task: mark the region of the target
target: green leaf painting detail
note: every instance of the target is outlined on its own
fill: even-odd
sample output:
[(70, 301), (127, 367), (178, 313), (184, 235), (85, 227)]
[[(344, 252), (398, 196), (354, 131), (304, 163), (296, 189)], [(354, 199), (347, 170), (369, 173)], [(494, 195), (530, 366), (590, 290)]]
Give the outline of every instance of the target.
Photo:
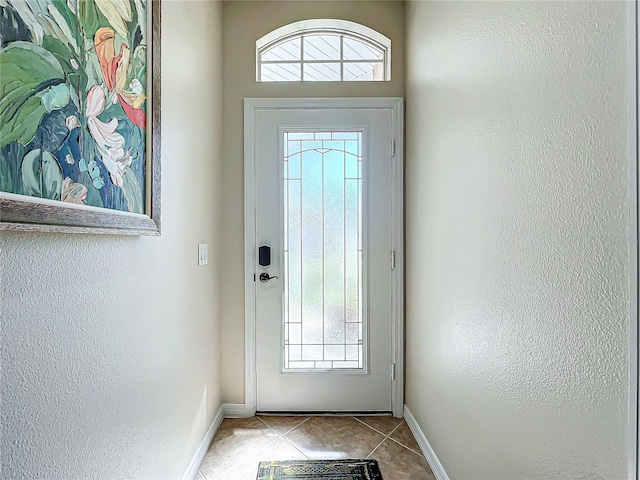
[(53, 54), (60, 64), (66, 75), (76, 74), (76, 70), (73, 66), (73, 63), (79, 65), (79, 61), (78, 59), (70, 47), (56, 38), (51, 36), (45, 36), (43, 39), (43, 48)]
[(124, 181), (123, 189), (131, 207), (131, 211), (137, 213), (144, 213), (144, 207), (141, 195), (142, 191), (132, 170), (128, 167), (126, 167), (123, 177)]
[[(64, 73), (59, 63), (52, 54), (43, 48), (33, 44), (24, 42), (16, 42), (0, 50), (0, 126), (0, 148), (13, 141), (18, 141), (25, 145), (33, 138), (44, 115), (50, 110), (42, 103), (40, 95), (43, 90), (64, 82)], [(49, 94), (51, 101), (55, 99)], [(49, 107), (54, 107), (50, 102)]]
[(145, 212), (146, 105), (147, 40), (146, 19), (147, 0), (0, 0), (0, 172), (0, 188), (2, 192), (140, 213)]
[(48, 88), (37, 94), (41, 101), (46, 111), (50, 113), (54, 110), (62, 108), (67, 105), (70, 99), (70, 92), (68, 86), (64, 84), (60, 84)]
[(0, 130), (0, 146), (4, 146), (13, 141), (17, 141), (22, 144), (25, 145), (32, 140), (42, 119), (47, 112), (41, 101), (38, 97), (29, 97), (15, 110), (13, 115), (7, 115), (7, 117), (0, 116), (0, 122), (2, 126)]
[(61, 169), (55, 157), (49, 152), (36, 149), (31, 151), (24, 157), (22, 165), (22, 178), (26, 193), (32, 196), (55, 200), (59, 200), (61, 196), (61, 190), (63, 178)]
[(4, 157), (0, 156), (0, 191), (9, 191), (12, 187), (13, 184), (12, 173), (7, 161)]

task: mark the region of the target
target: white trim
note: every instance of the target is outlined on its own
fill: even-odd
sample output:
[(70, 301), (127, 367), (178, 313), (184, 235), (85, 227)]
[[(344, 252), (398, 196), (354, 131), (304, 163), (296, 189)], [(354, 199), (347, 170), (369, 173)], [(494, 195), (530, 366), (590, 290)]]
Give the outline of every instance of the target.
[(640, 184), (638, 161), (638, 93), (639, 89), (638, 64), (638, 56), (640, 40), (638, 36), (638, 8), (636, 0), (627, 5), (629, 83), (629, 195), (629, 249), (630, 271), (629, 322), (629, 394), (628, 411), (629, 427), (628, 474), (630, 479), (640, 479), (638, 468), (639, 448), (638, 435), (640, 431), (638, 386), (639, 382), (638, 356), (639, 338), (638, 294), (639, 278), (638, 208), (640, 201), (638, 185)]
[(391, 109), (393, 113), (393, 128), (396, 145), (393, 160), (392, 212), (393, 218), (393, 247), (396, 253), (396, 266), (392, 273), (392, 361), (396, 366), (396, 377), (392, 384), (392, 410), (395, 417), (403, 417), (404, 391), (404, 263), (403, 218), (404, 211), (403, 182), (404, 163), (403, 150), (403, 102), (403, 98), (362, 98), (244, 98), (244, 167), (245, 269), (245, 416), (255, 415), (257, 403), (255, 317), (255, 253), (257, 249), (255, 239), (255, 167), (254, 162), (255, 114), (256, 110), (287, 110), (344, 108), (345, 109)]
[(256, 248), (255, 182), (254, 145), (255, 121), (255, 107), (245, 98), (244, 107), (244, 206), (245, 282), (245, 401), (246, 411), (250, 416), (255, 415), (257, 403), (256, 354), (255, 331), (255, 306), (256, 284), (255, 280)]
[(405, 404), (404, 409), (404, 418), (407, 424), (414, 436), (422, 452), (430, 466), (436, 480), (450, 480), (445, 470), (416, 420), (407, 406)]
[[(346, 20), (334, 19), (311, 19), (296, 22), (283, 26), (268, 33), (256, 41), (256, 81), (261, 83), (261, 56), (263, 52), (277, 44), (305, 34), (318, 33), (330, 33), (339, 34), (369, 43), (383, 51), (384, 81), (391, 81), (391, 40), (383, 34), (364, 25)], [(293, 63), (307, 63), (302, 59)], [(344, 61), (341, 55), (340, 64)], [(335, 63), (333, 60), (325, 63)], [(348, 60), (344, 63), (353, 63)], [(342, 68), (341, 70), (341, 82), (342, 80)]]
[[(245, 98), (245, 112), (252, 112), (256, 110), (278, 110), (282, 111), (286, 110), (323, 109), (367, 109), (371, 110), (390, 109), (395, 110), (402, 107), (404, 100), (400, 97), (337, 97), (333, 98)], [(399, 157), (396, 153), (396, 159)]]
[(224, 417), (224, 404), (219, 409), (214, 418), (202, 441), (188, 466), (181, 478), (181, 480), (193, 480), (195, 477), (212, 441)]
[(393, 125), (394, 130), (392, 168), (392, 213), (394, 223), (392, 227), (392, 249), (394, 257), (394, 267), (392, 271), (392, 310), (393, 314), (392, 337), (392, 361), (395, 365), (392, 394), (392, 403), (393, 415), (399, 418), (403, 416), (404, 396), (404, 148), (404, 135), (403, 126), (404, 118), (403, 103), (401, 99), (394, 110)]
[(224, 418), (245, 418), (253, 416), (256, 412), (252, 412), (250, 415), (247, 411), (245, 404), (225, 403), (223, 406)]
[(383, 46), (390, 46), (391, 40), (387, 37), (373, 29), (364, 25), (351, 21), (336, 19), (310, 19), (292, 23), (281, 27), (270, 32), (256, 41), (256, 46), (259, 51), (284, 37), (311, 32), (319, 30), (338, 31), (343, 31), (356, 34), (369, 39)]
[(199, 468), (203, 461), (217, 431), (225, 418), (245, 418), (253, 415), (247, 415), (245, 404), (236, 404), (226, 403), (221, 405), (214, 418), (201, 443), (196, 451), (180, 480), (194, 480)]

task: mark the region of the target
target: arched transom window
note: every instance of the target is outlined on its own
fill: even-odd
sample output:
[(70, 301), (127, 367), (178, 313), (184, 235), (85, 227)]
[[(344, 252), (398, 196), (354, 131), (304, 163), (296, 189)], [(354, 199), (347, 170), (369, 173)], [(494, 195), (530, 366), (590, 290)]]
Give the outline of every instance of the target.
[(315, 19), (293, 23), (275, 30), (256, 41), (257, 82), (326, 81), (390, 81), (391, 63), (391, 42), (389, 38), (363, 25), (348, 21), (331, 19)]

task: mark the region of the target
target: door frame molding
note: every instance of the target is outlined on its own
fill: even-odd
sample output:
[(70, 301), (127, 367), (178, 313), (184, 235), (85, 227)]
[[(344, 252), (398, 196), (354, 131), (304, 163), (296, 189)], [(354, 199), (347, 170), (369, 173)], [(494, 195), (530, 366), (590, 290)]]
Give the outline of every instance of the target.
[(257, 111), (264, 110), (278, 111), (283, 110), (330, 109), (387, 109), (392, 111), (395, 154), (392, 159), (392, 248), (395, 252), (395, 267), (392, 272), (392, 361), (395, 365), (395, 378), (392, 382), (392, 410), (395, 417), (402, 418), (404, 403), (404, 153), (403, 149), (404, 137), (404, 99), (397, 97), (362, 97), (358, 98), (244, 98), (244, 209), (245, 283), (245, 414), (250, 416), (255, 414), (257, 402), (256, 349), (256, 313), (255, 309), (256, 283), (254, 279), (256, 259), (255, 160), (254, 142), (255, 138), (255, 115)]
[(629, 319), (629, 346), (628, 417), (629, 421), (628, 442), (628, 476), (630, 480), (640, 480), (639, 460), (640, 456), (640, 444), (638, 438), (640, 432), (639, 397), (640, 369), (639, 364), (639, 332), (640, 328), (639, 305), (639, 294), (638, 289), (640, 284), (639, 217), (638, 207), (640, 203), (640, 195), (639, 146), (640, 134), (638, 127), (640, 80), (638, 70), (639, 64), (640, 40), (638, 29), (640, 19), (637, 0), (627, 3), (628, 49), (628, 65), (629, 135), (628, 139), (629, 149), (629, 272), (630, 276)]

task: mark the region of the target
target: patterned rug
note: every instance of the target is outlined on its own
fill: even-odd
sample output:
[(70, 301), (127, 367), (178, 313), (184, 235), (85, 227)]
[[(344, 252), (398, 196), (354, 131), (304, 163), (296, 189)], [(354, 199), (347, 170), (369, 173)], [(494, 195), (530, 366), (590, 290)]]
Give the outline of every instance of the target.
[(293, 461), (274, 461), (260, 462), (256, 480), (383, 480), (376, 460), (362, 460), (348, 459), (346, 460), (315, 460)]

